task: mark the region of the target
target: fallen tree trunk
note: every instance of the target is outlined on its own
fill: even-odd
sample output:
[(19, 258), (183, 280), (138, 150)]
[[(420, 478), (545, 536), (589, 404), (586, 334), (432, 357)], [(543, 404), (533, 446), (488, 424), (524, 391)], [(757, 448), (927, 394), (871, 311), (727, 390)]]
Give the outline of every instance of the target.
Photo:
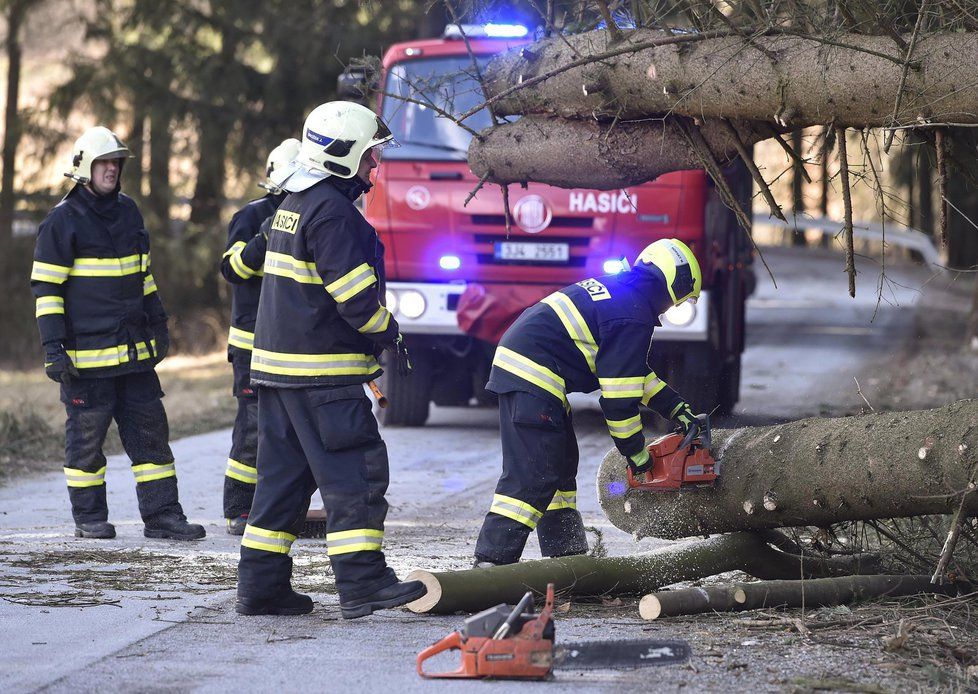
[[(564, 118), (633, 120), (672, 113), (699, 118), (732, 118), (774, 122), (800, 127), (831, 122), (844, 126), (872, 127), (913, 123), (919, 118), (941, 122), (978, 123), (978, 92), (969, 88), (978, 58), (978, 33), (945, 32), (922, 36), (913, 53), (914, 66), (903, 81), (905, 54), (889, 36), (837, 33), (830, 37), (778, 35), (776, 30), (748, 39), (737, 36), (707, 35), (682, 37), (656, 30), (638, 29), (616, 43), (606, 30), (550, 38), (494, 58), (484, 73), (489, 97), (509, 93), (493, 105), (499, 115), (554, 114)], [(905, 97), (894, 115), (895, 98), (902, 86)], [(569, 69), (590, 57), (596, 60)]]
[(679, 581), (692, 580), (730, 571), (741, 570), (756, 577), (768, 579), (878, 572), (878, 563), (867, 555), (837, 559), (819, 559), (793, 555), (771, 548), (762, 535), (754, 533), (735, 533), (670, 547), (645, 555), (602, 558), (579, 556), (540, 560), (490, 568), (436, 573), (418, 570), (411, 573), (406, 580), (421, 580), (429, 592), (407, 607), (417, 613), (451, 614), (457, 612), (473, 612), (502, 603), (516, 603), (528, 589), (543, 595), (548, 583), (554, 583), (556, 590), (567, 596), (592, 597), (607, 595), (640, 595)]
[(925, 593), (956, 595), (958, 591), (957, 585), (931, 585), (929, 576), (917, 575), (894, 576), (882, 575), (863, 575), (807, 580), (780, 580), (730, 584), (725, 586), (699, 587), (657, 592), (646, 595), (640, 600), (639, 611), (643, 619), (650, 620), (665, 617), (711, 612), (740, 611), (776, 607), (820, 607), (847, 604), (880, 597), (895, 597)]
[[(614, 449), (606, 456), (597, 475), (601, 507), (615, 526), (638, 537), (678, 538), (701, 534), (797, 526), (825, 526), (842, 521), (953, 513), (971, 478), (971, 470), (978, 462), (978, 400), (963, 400), (938, 409), (895, 413), (878, 413), (835, 419), (812, 418), (774, 426), (715, 431), (713, 451), (720, 463), (720, 477), (714, 488), (692, 488), (673, 493), (638, 492), (627, 488), (624, 458)], [(968, 495), (964, 513), (978, 515), (978, 495)]]
[[(482, 131), (483, 140), (473, 138), (469, 150), (469, 164), (476, 175), (498, 183), (518, 183), (533, 181), (568, 188), (616, 189), (642, 183), (668, 172), (702, 167), (702, 163), (673, 118), (636, 123), (603, 124), (593, 121), (569, 120), (540, 116), (528, 116), (510, 124), (505, 124)], [(722, 165), (737, 156), (737, 148), (728, 129), (718, 121), (704, 121), (700, 130), (715, 157)], [(773, 136), (769, 126), (745, 121), (735, 122), (735, 129), (744, 145), (749, 146)]]

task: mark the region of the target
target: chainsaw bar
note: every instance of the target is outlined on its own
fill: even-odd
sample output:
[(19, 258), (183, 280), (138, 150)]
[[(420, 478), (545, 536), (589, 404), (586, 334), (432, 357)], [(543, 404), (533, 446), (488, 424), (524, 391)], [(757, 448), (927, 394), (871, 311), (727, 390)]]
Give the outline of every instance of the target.
[(675, 664), (687, 661), (691, 654), (691, 648), (685, 641), (647, 640), (623, 640), (621, 641), (597, 641), (556, 645), (554, 655), (554, 667), (564, 669), (614, 669), (643, 667)]

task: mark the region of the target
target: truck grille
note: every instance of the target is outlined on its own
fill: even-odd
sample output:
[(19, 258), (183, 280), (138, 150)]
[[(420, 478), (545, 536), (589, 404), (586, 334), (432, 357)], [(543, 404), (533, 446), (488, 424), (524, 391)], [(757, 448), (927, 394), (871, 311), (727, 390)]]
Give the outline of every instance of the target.
[[(554, 216), (547, 228), (592, 228), (594, 223), (594, 217)], [(504, 215), (482, 215), (476, 214), (471, 217), (472, 225), (505, 227), (505, 219)], [(514, 221), (513, 226), (516, 226)]]
[[(585, 267), (587, 259), (587, 250), (591, 240), (587, 237), (548, 236), (540, 238), (527, 237), (522, 235), (518, 237), (511, 235), (507, 237), (505, 234), (474, 234), (474, 240), (476, 245), (480, 247), (476, 255), (479, 265), (496, 265), (552, 267)], [(495, 257), (495, 243), (516, 240), (525, 243), (565, 243), (569, 246), (570, 256), (568, 260), (563, 262), (503, 259)], [(575, 249), (580, 249), (575, 255)]]

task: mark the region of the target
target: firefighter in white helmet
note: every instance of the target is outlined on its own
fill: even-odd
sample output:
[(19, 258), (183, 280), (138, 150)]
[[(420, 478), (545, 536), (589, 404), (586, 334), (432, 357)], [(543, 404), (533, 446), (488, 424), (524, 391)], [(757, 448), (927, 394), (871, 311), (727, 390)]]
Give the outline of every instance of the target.
[(268, 156), (265, 169), (265, 180), (258, 185), (268, 191), (266, 195), (249, 202), (232, 217), (228, 230), (227, 247), (221, 261), (221, 274), (232, 286), (232, 313), (228, 344), (228, 357), (233, 369), (233, 394), (238, 403), (224, 479), (223, 508), (228, 533), (235, 535), (243, 535), (257, 480), (256, 459), (257, 455), (258, 399), (250, 380), (250, 364), (254, 338), (254, 329), (262, 283), (262, 267), (264, 263), (267, 237), (261, 230), (262, 222), (270, 218), (288, 194), (273, 182), (272, 175), (288, 168), (298, 154), (300, 141), (289, 137), (272, 150)]
[(384, 248), (377, 234), (353, 203), (371, 187), (370, 172), (377, 165), (376, 150), (394, 139), (385, 124), (372, 111), (356, 103), (339, 101), (320, 105), (306, 119), (298, 158), (299, 168), (281, 185), (292, 192), (278, 208), (270, 225), (251, 365), (252, 383), (258, 386), (259, 407), (258, 482), (241, 546), (237, 609), (241, 614), (300, 614), (313, 610), (312, 599), (292, 591), (290, 550), (311, 492), (319, 487), (327, 512), (327, 552), (332, 564), (343, 618), (363, 617), (378, 609), (396, 607), (422, 596), (426, 590), (419, 581), (399, 582), (382, 553), (384, 523), (387, 512), (388, 456), (362, 384), (382, 374), (377, 358), (384, 349), (397, 350), (399, 324), (385, 307)]
[(166, 354), (169, 342), (166, 316), (151, 269), (149, 235), (134, 200), (120, 192), (120, 178), (129, 150), (111, 130), (101, 126), (89, 129), (74, 143), (70, 170), (66, 174), (76, 185), (39, 225), (31, 280), (47, 375), (61, 386), (61, 399), (67, 410), (65, 472), (77, 538), (114, 538), (116, 529), (108, 520), (105, 479), (106, 459), (101, 448), (112, 419), (116, 421), (123, 446), (131, 460), (146, 537), (190, 540), (205, 537), (204, 527), (188, 523), (179, 502), (173, 455), (168, 443), (168, 426), (155, 366)]

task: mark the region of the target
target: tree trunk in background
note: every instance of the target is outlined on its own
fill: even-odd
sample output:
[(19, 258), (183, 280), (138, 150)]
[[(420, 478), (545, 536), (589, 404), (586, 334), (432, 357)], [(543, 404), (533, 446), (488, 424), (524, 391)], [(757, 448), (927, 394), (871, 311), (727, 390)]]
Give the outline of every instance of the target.
[(147, 209), (151, 231), (170, 236), (170, 220), (171, 190), (169, 173), (172, 144), (171, 115), (167, 109), (154, 109), (150, 114), (150, 156), (149, 175), (150, 191)]
[[(824, 218), (828, 217), (829, 202), (830, 176), (829, 161), (831, 153), (829, 150), (825, 149), (820, 159), (820, 186), (819, 209), (820, 215)], [(822, 233), (819, 246), (827, 249), (830, 245), (830, 235)], [(829, 128), (823, 128), (822, 136), (828, 138)]]
[(2, 162), (2, 178), (0, 178), (0, 255), (5, 259), (11, 244), (15, 203), (14, 193), (16, 152), (21, 138), (21, 126), (18, 106), (20, 85), (22, 53), (19, 33), (32, 0), (16, 0), (9, 4), (7, 14), (8, 34), (6, 40), (7, 75)]
[(230, 131), (230, 124), (227, 118), (216, 114), (207, 114), (198, 118), (199, 126), (197, 169), (197, 179), (191, 203), (190, 224), (196, 225), (219, 226), (221, 208), (224, 198), (224, 181), (226, 173), (227, 139)]
[(132, 159), (128, 160), (123, 171), (122, 190), (135, 199), (138, 205), (142, 205), (144, 201), (142, 186), (143, 180), (143, 158), (144, 149), (143, 144), (145, 128), (145, 111), (141, 108), (141, 104), (137, 103), (134, 107), (133, 119), (130, 132), (125, 140), (127, 146), (133, 155)]
[(931, 148), (924, 139), (917, 136), (913, 138), (915, 155), (913, 159), (917, 166), (910, 167), (916, 183), (916, 199), (911, 199), (912, 211), (912, 226), (932, 237), (934, 233), (934, 204), (933, 200), (934, 192), (933, 184), (934, 170), (934, 165)]
[[(792, 209), (795, 215), (803, 215), (805, 211), (805, 205), (803, 195), (803, 186), (804, 180), (802, 172), (804, 166), (796, 160), (792, 165), (792, 177), (791, 181), (792, 197)], [(802, 133), (799, 129), (791, 133), (790, 142), (792, 149), (797, 153), (801, 153), (803, 144)], [(802, 246), (806, 245), (804, 229), (795, 229), (792, 234), (792, 246)]]
[[(949, 207), (948, 214), (948, 263), (951, 268), (970, 269), (978, 264), (978, 191), (962, 176), (957, 174), (952, 170), (948, 176), (948, 199), (961, 212)], [(974, 147), (978, 139), (967, 129), (952, 129), (951, 137), (952, 145), (959, 152), (969, 152), (968, 156), (974, 156)]]

